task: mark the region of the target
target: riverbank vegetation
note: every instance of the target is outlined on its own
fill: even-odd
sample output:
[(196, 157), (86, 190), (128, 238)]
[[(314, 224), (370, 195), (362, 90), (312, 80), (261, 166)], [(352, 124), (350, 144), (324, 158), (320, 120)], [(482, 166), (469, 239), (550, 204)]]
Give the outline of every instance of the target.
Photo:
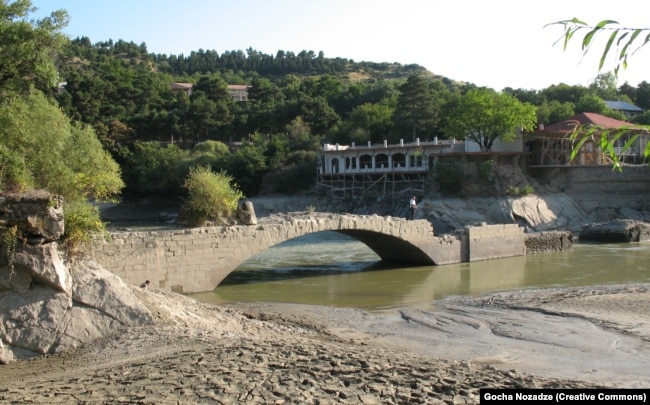
[[(32, 149), (17, 141), (3, 142), (0, 148), (2, 191), (8, 191), (20, 184), (64, 194), (68, 198), (99, 200), (120, 196), (127, 199), (154, 197), (180, 202), (189, 196), (184, 184), (193, 167), (208, 167), (215, 173), (226, 173), (246, 197), (267, 193), (294, 193), (314, 186), (317, 155), (323, 143), (357, 144), (453, 138), (465, 139), (468, 130), (481, 129), (481, 115), (507, 99), (504, 116), (518, 119), (506, 120), (486, 136), (477, 131), (478, 141), (508, 140), (513, 121), (528, 126), (558, 122), (586, 110), (624, 120), (620, 113), (609, 109), (603, 100), (627, 100), (646, 110), (650, 109), (650, 82), (617, 86), (614, 73), (603, 73), (589, 86), (558, 84), (542, 90), (518, 89), (482, 89), (473, 84), (437, 75), (417, 65), (362, 61), (326, 56), (322, 52), (278, 50), (276, 54), (266, 54), (252, 49), (223, 51), (199, 50), (183, 56), (150, 53), (146, 45), (110, 39), (93, 42), (88, 37), (66, 38), (60, 33), (69, 18), (64, 10), (54, 11), (51, 17), (31, 23), (26, 22), (31, 8), (30, 0), (20, 0), (0, 5), (3, 27), (0, 70), (11, 79), (0, 82), (2, 122), (13, 122), (3, 127), (3, 138), (30, 140)], [(244, 85), (247, 89), (247, 101), (234, 101), (228, 85)], [(44, 112), (39, 116), (22, 114), (17, 106), (29, 104)], [(637, 124), (650, 124), (650, 112), (634, 118)], [(468, 115), (477, 121), (471, 129), (460, 126)], [(30, 58), (25, 43), (32, 44), (38, 58)], [(10, 41), (9, 32), (23, 33), (20, 41)], [(50, 133), (58, 127), (62, 135), (57, 137)], [(21, 66), (22, 71), (13, 71), (13, 66)]]
[[(604, 72), (591, 86), (572, 86), (561, 83), (542, 90), (504, 88), (499, 92), (437, 75), (415, 65), (360, 62), (325, 57), (322, 53), (278, 51), (274, 56), (253, 50), (217, 52), (202, 50), (185, 55), (161, 55), (148, 52), (145, 44), (108, 41), (95, 43), (84, 37), (71, 40), (59, 62), (59, 68), (66, 85), (55, 97), (67, 114), (94, 127), (104, 145), (121, 165), (126, 185), (124, 193), (125, 198), (142, 198), (156, 195), (174, 199), (183, 195), (182, 183), (195, 159), (208, 160), (213, 170), (229, 172), (247, 197), (262, 193), (291, 193), (307, 189), (314, 184), (317, 153), (322, 143), (357, 144), (408, 141), (452, 138), (463, 138), (453, 117), (462, 117), (478, 91), (491, 91), (513, 100), (512, 110), (535, 111), (527, 122), (546, 124), (558, 122), (585, 110), (624, 120), (620, 113), (607, 108), (604, 100), (628, 100), (647, 110), (650, 105), (650, 84), (645, 82), (633, 86), (627, 83), (618, 88), (612, 74)], [(231, 84), (248, 85), (248, 101), (234, 101), (226, 88)], [(204, 142), (217, 142), (224, 145), (218, 152), (205, 153)], [(172, 90), (172, 83), (191, 83), (192, 92)], [(647, 115), (637, 118), (638, 123), (650, 123)]]

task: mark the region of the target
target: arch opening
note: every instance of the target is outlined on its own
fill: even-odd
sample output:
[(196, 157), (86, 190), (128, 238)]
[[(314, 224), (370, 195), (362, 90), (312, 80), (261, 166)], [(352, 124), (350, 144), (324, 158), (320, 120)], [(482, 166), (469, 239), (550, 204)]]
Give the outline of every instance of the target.
[(349, 236), (363, 243), (371, 249), (384, 260), (396, 263), (404, 263), (428, 265), (436, 265), (429, 255), (416, 246), (404, 240), (394, 236), (372, 231), (353, 229), (347, 229), (345, 230), (337, 230), (335, 231)]
[[(369, 247), (352, 237), (333, 231), (321, 231), (303, 235), (283, 241), (256, 254), (246, 260), (229, 273), (219, 285), (228, 285), (327, 275), (364, 271), (374, 268), (381, 262), (381, 258)], [(338, 261), (332, 263), (331, 256), (333, 251), (337, 252)]]

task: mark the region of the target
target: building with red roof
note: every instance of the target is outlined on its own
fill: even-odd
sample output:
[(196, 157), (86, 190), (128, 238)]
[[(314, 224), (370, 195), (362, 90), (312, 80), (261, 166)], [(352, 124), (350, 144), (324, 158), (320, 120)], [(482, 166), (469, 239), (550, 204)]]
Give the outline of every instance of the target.
[[(624, 121), (619, 120), (594, 113), (580, 113), (567, 120), (546, 126), (541, 126), (535, 131), (528, 135), (528, 140), (525, 145), (528, 152), (530, 152), (529, 165), (573, 165), (612, 164), (602, 152), (599, 147), (601, 136), (619, 136), (614, 145), (614, 152), (622, 161), (639, 162), (643, 160), (643, 153), (648, 142), (649, 134), (647, 128)], [(573, 150), (586, 135), (587, 138), (573, 160), (571, 158)], [(633, 140), (631, 145), (627, 148), (624, 147), (629, 140)]]

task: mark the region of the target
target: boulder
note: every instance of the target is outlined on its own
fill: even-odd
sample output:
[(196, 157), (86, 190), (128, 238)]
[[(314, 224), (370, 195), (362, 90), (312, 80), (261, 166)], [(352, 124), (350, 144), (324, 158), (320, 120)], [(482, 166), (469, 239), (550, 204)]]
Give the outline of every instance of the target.
[(238, 204), (238, 208), (237, 213), (238, 218), (243, 224), (248, 225), (257, 225), (257, 219), (254, 208), (253, 202), (249, 200), (240, 200)]
[(15, 271), (28, 274), (37, 281), (48, 285), (56, 289), (69, 295), (71, 294), (72, 281), (70, 274), (63, 261), (59, 253), (57, 242), (52, 242), (47, 244), (35, 245), (26, 245), (17, 247), (13, 263)]
[(2, 339), (5, 343), (4, 352), (0, 354), (0, 360), (6, 362), (16, 357), (25, 357), (44, 354), (50, 352), (52, 347), (56, 345), (58, 332), (65, 314), (72, 306), (72, 301), (70, 296), (43, 285), (35, 285), (27, 294), (19, 294), (11, 292), (0, 293), (0, 319), (3, 326)]
[(104, 315), (114, 319), (124, 326), (133, 326), (151, 324), (153, 321), (153, 317), (147, 308), (134, 294), (130, 287), (125, 284), (123, 280), (114, 274), (104, 269), (96, 262), (84, 261), (75, 264), (72, 297), (74, 303), (94, 308)]
[(102, 268), (94, 262), (82, 261), (75, 264), (71, 271), (71, 293), (65, 293), (47, 283), (34, 283), (25, 291), (7, 290), (0, 292), (0, 363), (6, 363), (11, 360), (36, 356), (48, 353), (58, 353), (75, 348), (100, 337), (112, 334), (121, 327), (147, 325), (153, 323), (153, 316), (147, 308), (135, 295), (132, 289), (118, 277)]
[(605, 243), (614, 243), (637, 242), (646, 241), (650, 240), (650, 224), (642, 221), (623, 219), (617, 219), (606, 222), (594, 223), (584, 225), (579, 234), (579, 239), (583, 241)]

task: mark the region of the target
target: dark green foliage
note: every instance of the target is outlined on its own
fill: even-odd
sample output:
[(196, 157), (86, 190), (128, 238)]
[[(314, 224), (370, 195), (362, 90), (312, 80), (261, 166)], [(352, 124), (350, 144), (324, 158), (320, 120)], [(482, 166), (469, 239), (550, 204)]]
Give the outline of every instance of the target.
[(493, 170), (496, 165), (496, 160), (487, 160), (480, 163), (478, 168), (479, 176), (480, 180), (487, 183), (491, 183), (494, 179), (494, 175)]
[(264, 145), (260, 143), (247, 143), (230, 155), (228, 159), (227, 168), (227, 172), (232, 175), (244, 194), (251, 196), (258, 194), (262, 184), (262, 179), (268, 168), (264, 154)]
[[(64, 90), (55, 96), (68, 117), (92, 125), (103, 145), (120, 164), (127, 184), (126, 196), (162, 195), (174, 198), (184, 194), (180, 183), (193, 165), (204, 165), (216, 170), (226, 170), (249, 196), (262, 189), (262, 179), (270, 173), (279, 178), (289, 177), (299, 164), (290, 161), (293, 152), (316, 152), (324, 142), (344, 144), (403, 140), (444, 138), (450, 112), (461, 96), (476, 86), (433, 75), (420, 66), (391, 63), (359, 62), (342, 58), (327, 58), (322, 52), (278, 50), (276, 54), (266, 54), (252, 49), (217, 52), (213, 50), (198, 50), (185, 55), (162, 55), (149, 53), (145, 44), (108, 40), (92, 44), (87, 36), (71, 40), (61, 51), (57, 63), (61, 80), (67, 83)], [(507, 88), (504, 92), (537, 107), (538, 122), (549, 124), (570, 117), (581, 99), (588, 105), (586, 95), (610, 94), (612, 90), (609, 81), (601, 80), (590, 87), (559, 84), (540, 91)], [(618, 91), (641, 105), (650, 105), (650, 84), (622, 87)], [(226, 90), (228, 83), (249, 85), (248, 102), (234, 102)], [(183, 155), (197, 145), (216, 140), (228, 147), (223, 153), (198, 149)], [(172, 91), (172, 83), (190, 83), (194, 85), (191, 94), (181, 91)], [(141, 145), (148, 142), (178, 145), (177, 151)], [(294, 186), (288, 182), (280, 188)]]
[(277, 178), (275, 185), (275, 192), (291, 194), (307, 190), (312, 187), (315, 182), (316, 176), (316, 170), (317, 156), (315, 152), (300, 151), (294, 152), (288, 156), (287, 162), (287, 166)]
[(406, 83), (399, 87), (400, 93), (397, 106), (394, 112), (393, 118), (398, 135), (394, 136), (394, 140), (403, 139), (413, 142), (421, 134), (423, 138), (428, 133), (432, 133), (438, 121), (439, 105), (436, 104), (425, 80), (421, 76), (413, 75), (408, 78)]
[(644, 125), (650, 125), (650, 110), (633, 118), (633, 122), (637, 124)]
[(458, 194), (462, 187), (464, 179), (464, 171), (462, 165), (455, 160), (448, 159), (441, 159), (433, 168), (434, 179), (440, 186), (440, 191), (446, 194), (453, 195)]
[(529, 184), (526, 185), (522, 187), (516, 186), (510, 186), (506, 191), (506, 192), (509, 196), (518, 197), (525, 196), (533, 193), (534, 191), (534, 187)]
[(123, 175), (127, 186), (123, 194), (129, 198), (138, 197), (157, 196), (166, 197), (174, 200), (180, 198), (182, 182), (188, 172), (179, 172), (180, 163), (189, 157), (189, 152), (181, 149), (174, 145), (162, 146), (157, 142), (139, 142), (134, 145), (134, 150), (125, 159)]

